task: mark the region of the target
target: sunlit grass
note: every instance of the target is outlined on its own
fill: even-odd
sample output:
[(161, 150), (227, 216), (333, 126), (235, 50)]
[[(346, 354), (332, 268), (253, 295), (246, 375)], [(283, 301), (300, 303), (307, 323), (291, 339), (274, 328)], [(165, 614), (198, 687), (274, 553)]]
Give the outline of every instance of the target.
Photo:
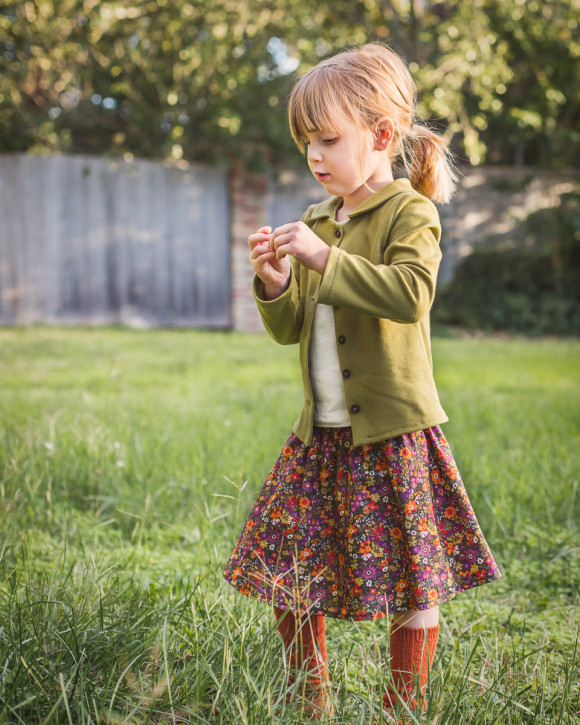
[[(305, 721), (283, 702), (281, 647), (268, 608), (238, 595), (220, 575), (249, 507), (298, 414), (301, 396), (296, 348), (281, 348), (262, 336), (199, 332), (28, 329), (0, 331), (0, 723), (285, 723)], [(579, 561), (580, 342), (440, 338), (434, 342), (435, 371), (442, 401), (451, 421), (444, 426), (481, 525), (504, 576), (501, 580), (461, 595), (441, 607), (441, 636), (432, 677), (430, 708), (425, 723), (574, 724), (579, 716)], [(380, 723), (380, 697), (389, 674), (387, 663), (388, 622), (354, 624), (330, 619), (328, 633), (337, 723)]]

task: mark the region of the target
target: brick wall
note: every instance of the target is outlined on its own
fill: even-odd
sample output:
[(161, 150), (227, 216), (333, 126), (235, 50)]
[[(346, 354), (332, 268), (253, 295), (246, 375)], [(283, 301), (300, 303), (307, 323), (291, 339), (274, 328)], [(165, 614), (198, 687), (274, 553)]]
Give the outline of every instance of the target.
[(264, 330), (251, 289), (253, 270), (249, 260), (248, 236), (262, 226), (268, 225), (274, 228), (285, 223), (298, 220), (310, 204), (321, 200), (326, 197), (324, 191), (311, 175), (305, 175), (287, 171), (279, 175), (275, 180), (270, 173), (252, 173), (237, 164), (231, 168), (230, 186), (231, 272), (231, 297), (232, 303), (231, 318), (233, 330), (255, 332)]
[(232, 325), (234, 330), (253, 332), (264, 330), (251, 290), (253, 271), (249, 258), (248, 236), (267, 223), (268, 176), (264, 173), (251, 173), (236, 163), (231, 170), (230, 188), (231, 260), (231, 277)]

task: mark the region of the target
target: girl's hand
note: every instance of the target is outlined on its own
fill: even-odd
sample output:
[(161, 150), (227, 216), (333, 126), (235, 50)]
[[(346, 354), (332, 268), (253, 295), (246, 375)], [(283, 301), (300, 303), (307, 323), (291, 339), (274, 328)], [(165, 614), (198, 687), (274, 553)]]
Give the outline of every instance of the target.
[(299, 221), (276, 228), (270, 238), (270, 250), (275, 251), (276, 259), (282, 261), (289, 254), (306, 267), (315, 271), (322, 275), (325, 269), (330, 250), (329, 246), (324, 242), (304, 223)]
[(266, 300), (272, 300), (280, 296), (288, 287), (291, 275), (291, 268), (289, 260), (285, 258), (278, 258), (271, 248), (271, 227), (262, 227), (256, 233), (249, 236), (248, 241), (251, 249), (249, 259), (257, 276), (264, 282), (264, 292)]

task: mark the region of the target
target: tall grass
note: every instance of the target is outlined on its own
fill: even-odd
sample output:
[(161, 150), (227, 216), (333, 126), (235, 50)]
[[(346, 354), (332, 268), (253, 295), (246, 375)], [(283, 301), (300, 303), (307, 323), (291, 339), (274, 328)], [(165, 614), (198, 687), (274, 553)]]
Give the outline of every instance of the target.
[[(0, 331), (0, 723), (211, 723), (259, 725), (307, 721), (302, 714), (284, 703), (282, 649), (268, 608), (236, 593), (220, 575), (250, 505), (298, 414), (301, 394), (295, 348), (280, 348), (263, 336), (195, 332), (33, 329)], [(444, 426), (480, 523), (504, 576), (498, 581), (465, 593), (441, 607), (441, 635), (431, 679), (429, 710), (421, 722), (444, 724), (570, 724), (580, 722), (580, 576), (578, 463), (580, 447), (580, 342), (471, 339), (438, 339), (434, 346), (436, 376), (443, 403), (452, 421)], [(388, 676), (388, 621), (353, 623), (329, 619), (328, 638), (337, 723), (394, 722), (379, 709)]]

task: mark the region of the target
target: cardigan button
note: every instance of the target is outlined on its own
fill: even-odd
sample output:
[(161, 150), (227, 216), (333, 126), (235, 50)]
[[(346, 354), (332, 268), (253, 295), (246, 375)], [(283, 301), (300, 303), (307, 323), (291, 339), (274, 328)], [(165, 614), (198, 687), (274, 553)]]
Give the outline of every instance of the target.
[(356, 404), (353, 404), (350, 409), (353, 414), (356, 414), (360, 412), (360, 406)]
[(344, 335), (340, 335), (339, 337), (338, 335), (338, 343), (341, 344), (345, 344), (346, 340), (346, 338)]
[(343, 378), (347, 379), (350, 378), (351, 374), (350, 370), (346, 369), (342, 371), (342, 374)]
[(341, 231), (338, 229), (336, 229), (334, 233), (335, 237), (338, 239), (340, 239), (341, 235)]

